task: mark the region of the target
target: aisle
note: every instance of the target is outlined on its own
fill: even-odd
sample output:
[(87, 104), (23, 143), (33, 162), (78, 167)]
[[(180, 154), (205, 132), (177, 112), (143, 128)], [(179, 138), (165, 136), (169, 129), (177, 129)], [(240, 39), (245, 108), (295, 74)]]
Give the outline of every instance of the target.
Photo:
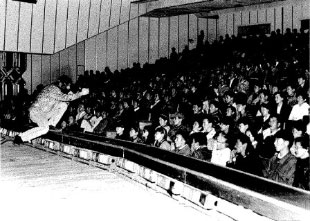
[(1, 216), (6, 218), (1, 220), (93, 220), (105, 220), (109, 219), (118, 220), (196, 220), (206, 220), (210, 221), (215, 220), (222, 216), (212, 211), (209, 216), (193, 208), (180, 203), (162, 194), (156, 192), (121, 176), (104, 170), (86, 165), (40, 150), (25, 145), (17, 146), (12, 145), (12, 141), (1, 145), (1, 178), (0, 202)]

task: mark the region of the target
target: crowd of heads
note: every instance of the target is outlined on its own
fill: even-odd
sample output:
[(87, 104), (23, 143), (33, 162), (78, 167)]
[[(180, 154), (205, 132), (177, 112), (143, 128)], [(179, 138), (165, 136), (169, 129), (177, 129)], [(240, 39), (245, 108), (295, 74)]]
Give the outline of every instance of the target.
[[(188, 45), (180, 54), (173, 48), (169, 58), (160, 58), (153, 64), (146, 64), (141, 68), (139, 63), (134, 63), (133, 67), (112, 73), (108, 67), (103, 72), (86, 71), (73, 86), (73, 91), (86, 86), (92, 92), (86, 97), (72, 102), (58, 126), (61, 130), (93, 133), (147, 145), (206, 161), (272, 179), (284, 183), (309, 190), (309, 134), (310, 130), (309, 119), (309, 36), (308, 32), (287, 29), (283, 35), (279, 30), (268, 35), (238, 36), (225, 36), (211, 43), (204, 41), (203, 31), (198, 38), (197, 47), (189, 51)], [(14, 111), (7, 107), (2, 115), (3, 120), (12, 118)], [(274, 167), (281, 160), (281, 169)], [(21, 108), (27, 107), (27, 101)], [(308, 160), (308, 164), (303, 163)]]

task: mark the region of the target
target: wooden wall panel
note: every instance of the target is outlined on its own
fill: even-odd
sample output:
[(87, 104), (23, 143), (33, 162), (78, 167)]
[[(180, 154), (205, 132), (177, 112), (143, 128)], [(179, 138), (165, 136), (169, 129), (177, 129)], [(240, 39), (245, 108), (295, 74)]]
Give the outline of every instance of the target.
[(90, 10), (90, 0), (80, 0), (79, 15), (78, 21), (78, 25), (77, 42), (79, 42), (84, 40), (87, 38), (88, 30), (89, 8)]
[(150, 18), (150, 31), (149, 48), (149, 62), (151, 63), (155, 63), (155, 62), (158, 58), (159, 53), (158, 49), (159, 47), (159, 22), (158, 24), (159, 20), (158, 18)]
[(241, 24), (242, 26), (247, 25), (251, 24), (249, 22), (250, 19), (249, 14), (250, 16), (249, 11), (242, 11), (241, 14)]
[(285, 5), (283, 8), (283, 33), (285, 33), (285, 31), (288, 27), (289, 28), (292, 30), (293, 25), (292, 22), (292, 5)]
[(248, 13), (250, 13), (249, 25), (250, 24), (252, 25), (257, 24), (258, 20), (258, 14), (257, 10), (252, 10)]
[(85, 67), (85, 41), (78, 43), (77, 46), (77, 66), (78, 68), (81, 67), (85, 70), (86, 70)]
[(51, 82), (53, 82), (57, 80), (60, 75), (60, 54), (58, 53), (54, 53), (56, 54), (51, 55)]
[(293, 23), (292, 25), (293, 29), (297, 29), (299, 32), (300, 28), (300, 20), (302, 16), (302, 7), (299, 3), (299, 5), (294, 5), (293, 8)]
[(113, 27), (119, 24), (120, 16), (120, 12), (122, 0), (112, 0), (111, 16), (110, 21), (110, 27)]
[(85, 70), (96, 70), (96, 38), (94, 37), (92, 38), (88, 38), (90, 39), (85, 40)]
[(0, 50), (4, 50), (5, 38), (5, 31), (6, 15), (6, 7), (7, 9), (6, 1), (0, 1)]
[[(189, 42), (189, 48), (190, 50), (196, 47), (197, 39), (197, 17), (195, 15), (191, 14), (189, 16), (189, 29), (188, 31), (189, 39), (193, 40)], [(206, 37), (208, 36), (206, 33)]]
[(96, 60), (97, 66), (97, 71), (98, 69), (101, 73), (103, 71), (106, 66), (106, 61), (107, 57), (106, 55), (107, 43), (106, 38), (107, 40), (107, 31), (96, 36), (96, 56), (97, 62)]
[(110, 16), (110, 12), (111, 2), (113, 0), (103, 0), (101, 1), (101, 5), (100, 22), (99, 33), (104, 31), (108, 29), (109, 27)]
[(117, 49), (118, 45), (117, 38), (117, 27), (114, 28), (109, 30), (108, 29), (108, 33), (107, 42), (108, 40), (107, 47), (107, 66), (109, 66), (111, 71), (113, 71), (117, 69)]
[(42, 53), (42, 49), (43, 33), (43, 27), (45, 8), (45, 1), (47, 0), (42, 0), (33, 5), (32, 30), (31, 39), (31, 52), (34, 53)]
[(47, 85), (51, 83), (51, 55), (42, 55), (42, 83), (43, 85)]
[(238, 28), (241, 24), (241, 12), (238, 12), (234, 13), (234, 35), (237, 36), (238, 34)]
[(19, 2), (11, 1), (7, 1), (7, 8), (5, 34), (5, 50), (8, 51), (17, 51), (17, 43), (18, 37), (17, 39), (18, 34), (19, 16), (20, 4)]
[(310, 19), (310, 1), (308, 0), (307, 1), (303, 1), (302, 6), (302, 19)]
[(275, 18), (274, 20), (275, 16), (275, 9), (273, 8), (269, 8), (265, 9), (267, 10), (267, 23), (270, 23), (271, 25), (271, 31), (275, 31)]
[(139, 40), (138, 31), (138, 18), (136, 18), (134, 19), (129, 21), (129, 36), (128, 55), (128, 64), (131, 68), (134, 62), (138, 62), (139, 55), (138, 54), (138, 38)]
[(139, 62), (141, 65), (141, 67), (144, 63), (148, 62), (148, 56), (149, 50), (148, 52), (149, 43), (148, 45), (149, 39), (148, 40), (149, 34), (149, 25), (148, 21), (149, 21), (148, 17), (139, 17)]
[(77, 77), (77, 58), (76, 45), (75, 45), (73, 46), (72, 46), (68, 48), (69, 52), (69, 75), (74, 83), (75, 81), (76, 83)]
[(160, 21), (159, 40), (159, 58), (164, 57), (168, 57), (168, 43), (169, 37), (168, 32), (169, 34), (168, 27), (168, 18), (160, 18), (159, 23)]
[(170, 17), (169, 34), (169, 41), (168, 54), (170, 57), (171, 49), (174, 47), (178, 53), (178, 36), (179, 38), (178, 31), (178, 16), (172, 16), (174, 17)]
[(179, 16), (179, 32), (178, 30), (179, 36), (179, 51), (182, 51), (187, 44), (188, 46), (188, 15), (183, 15)]
[(129, 20), (129, 14), (131, 6), (130, 2), (132, 1), (130, 0), (122, 0), (122, 5), (121, 10), (120, 21), (121, 25), (122, 23)]
[(54, 44), (55, 44), (55, 29), (56, 9), (56, 1), (58, 0), (50, 0), (46, 1), (45, 19), (44, 21), (43, 46), (43, 52), (46, 53), (50, 53), (50, 54), (54, 53), (54, 48), (55, 48)]
[(66, 45), (66, 36), (67, 20), (68, 4), (68, 0), (61, 0), (63, 1), (58, 1), (57, 8), (56, 24), (55, 41), (55, 51), (59, 51), (64, 49)]
[(120, 24), (118, 31), (118, 69), (123, 69), (127, 67), (127, 60), (128, 42), (128, 25), (129, 24), (125, 23), (121, 25)]
[(266, 15), (266, 8), (258, 10), (258, 23), (263, 24), (261, 23), (266, 23), (267, 20)]
[(67, 49), (63, 50), (59, 52), (60, 56), (60, 75), (69, 75), (69, 51), (70, 50)]
[(137, 17), (139, 13), (139, 7), (142, 5), (140, 4), (131, 4), (130, 9), (129, 18), (132, 19)]
[(41, 55), (37, 55), (33, 54), (32, 57), (32, 88), (34, 89), (40, 84), (42, 84), (42, 64)]
[(20, 7), (19, 32), (18, 30), (19, 35), (18, 40), (18, 51), (25, 52), (30, 52), (30, 42), (31, 24), (32, 4), (23, 4), (21, 3)]
[(224, 37), (226, 33), (227, 16), (226, 14), (221, 14), (218, 21), (218, 37), (220, 36)]
[(228, 15), (227, 13), (227, 28), (226, 26), (227, 33), (230, 37), (231, 36), (234, 34), (234, 15), (233, 13), (229, 13)]
[(88, 37), (91, 37), (97, 34), (98, 34), (99, 29), (99, 25), (100, 13), (101, 0), (92, 0), (91, 3), (90, 11), (89, 24), (89, 33)]
[(281, 31), (282, 27), (282, 7), (276, 7), (275, 10), (275, 30), (280, 29)]
[(85, 41), (78, 43), (77, 46), (77, 76), (82, 75), (84, 75), (84, 71), (86, 70), (85, 67)]
[(208, 19), (208, 39), (209, 43), (211, 43), (215, 40), (217, 39), (216, 21), (215, 19)]
[(67, 23), (67, 35), (66, 46), (69, 47), (72, 45), (76, 44), (77, 36), (78, 17), (80, 0), (69, 0), (68, 20)]

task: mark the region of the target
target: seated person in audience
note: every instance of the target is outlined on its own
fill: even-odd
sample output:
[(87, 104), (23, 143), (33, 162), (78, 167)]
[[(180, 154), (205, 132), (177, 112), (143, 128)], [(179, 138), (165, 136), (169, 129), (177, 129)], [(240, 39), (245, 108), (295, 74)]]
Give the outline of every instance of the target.
[(103, 110), (102, 109), (101, 114), (102, 119), (99, 123), (96, 127), (95, 127), (93, 132), (97, 134), (104, 135), (107, 130), (108, 130), (110, 126), (110, 122), (111, 124), (109, 117), (108, 119), (107, 111)]
[(173, 124), (169, 132), (168, 133), (168, 140), (175, 140), (176, 133), (181, 132), (179, 131), (187, 133), (189, 132), (188, 128), (184, 125), (183, 126), (184, 114), (182, 113), (176, 113), (173, 119)]
[(286, 94), (287, 102), (287, 103), (291, 108), (298, 103), (297, 100), (295, 89), (295, 87), (291, 84), (286, 87), (286, 91), (287, 95)]
[(305, 130), (303, 123), (300, 119), (299, 121), (297, 121), (293, 122), (292, 127), (292, 134), (294, 139), (298, 138), (299, 137), (303, 137)]
[(233, 150), (235, 142), (235, 137), (237, 133), (237, 132), (234, 127), (234, 122), (229, 118), (225, 117), (219, 124), (220, 130), (221, 131), (224, 133), (227, 139), (228, 147)]
[(296, 168), (296, 164), (297, 160), (295, 156), (290, 153), (290, 148), (292, 140), (292, 138), (290, 134), (284, 131), (282, 131), (276, 134), (275, 145), (277, 153), (270, 159), (267, 167), (263, 172), (265, 178), (271, 179), (275, 181), (290, 185), (292, 185), (294, 180), (294, 176)]
[(168, 116), (164, 114), (161, 114), (159, 117), (159, 126), (156, 128), (154, 129), (156, 129), (160, 127), (164, 127), (162, 128), (166, 129), (167, 133), (169, 133), (170, 129), (169, 123), (168, 120)]
[(247, 111), (246, 104), (247, 106), (246, 100), (242, 97), (238, 97), (240, 98), (236, 99), (237, 109), (237, 115), (236, 119), (237, 121), (243, 118), (246, 118), (252, 126), (255, 122), (255, 121), (254, 117), (250, 111), (248, 109)]
[(231, 106), (235, 108), (237, 107), (237, 106), (234, 100), (235, 95), (234, 92), (233, 93), (230, 89), (229, 91), (225, 92), (224, 97), (224, 101), (226, 105), (226, 107)]
[(60, 127), (59, 130), (61, 131), (65, 131), (67, 128), (67, 121), (66, 120), (62, 120), (60, 123)]
[(202, 160), (210, 160), (211, 156), (211, 151), (206, 148), (207, 144), (207, 141), (205, 136), (201, 133), (195, 133), (191, 135), (191, 141), (192, 139), (191, 146), (191, 155), (189, 156)]
[(227, 165), (229, 167), (249, 173), (261, 176), (262, 174), (262, 167), (260, 163), (249, 138), (244, 134), (241, 133), (237, 135), (236, 139), (235, 148), (231, 153), (231, 158)]
[(186, 156), (190, 156), (191, 154), (191, 149), (188, 144), (188, 137), (187, 132), (182, 131), (178, 131), (175, 136), (175, 141), (174, 139), (175, 147), (175, 152), (182, 155)]
[(271, 114), (270, 112), (271, 106), (267, 104), (262, 104), (260, 108), (259, 115), (260, 116), (259, 119), (256, 120), (258, 134), (260, 134), (266, 129), (269, 127), (269, 121)]
[(71, 131), (79, 131), (79, 127), (80, 128), (76, 121), (75, 122), (75, 117), (73, 115), (69, 115), (68, 120), (68, 124), (66, 128), (66, 130)]
[(94, 115), (94, 111), (91, 104), (87, 104), (89, 105), (86, 105), (85, 112), (87, 113), (83, 116), (83, 120), (82, 119), (81, 124), (84, 119), (85, 120), (90, 120)]
[(128, 140), (128, 137), (125, 132), (125, 127), (123, 123), (122, 122), (118, 122), (117, 124), (116, 122), (116, 135), (115, 139), (126, 140)]
[(295, 105), (293, 107), (289, 116), (288, 120), (292, 121), (303, 120), (303, 117), (309, 115), (309, 109), (310, 107), (308, 103), (306, 102), (310, 102), (306, 99), (308, 99), (308, 97), (306, 93), (300, 93), (298, 94), (297, 95), (297, 102), (299, 102)]
[(173, 151), (173, 146), (171, 146), (169, 142), (167, 140), (167, 133), (166, 129), (162, 127), (159, 127), (155, 129), (154, 139), (154, 141), (155, 139), (154, 146), (159, 148), (162, 149), (166, 150)]
[(197, 117), (193, 120), (193, 124), (192, 129), (190, 133), (190, 137), (192, 134), (198, 133), (201, 133), (202, 131), (201, 123), (201, 119), (198, 117)]
[(142, 131), (142, 135), (141, 138), (143, 143), (147, 145), (153, 145), (154, 143), (154, 135), (153, 135), (154, 133), (152, 127), (150, 125), (146, 125), (146, 127), (145, 125)]
[(202, 129), (202, 133), (204, 133), (207, 139), (207, 141), (208, 141), (213, 138), (216, 133), (215, 129), (213, 125), (214, 125), (213, 120), (210, 115), (205, 115), (203, 118)]
[(276, 152), (275, 141), (276, 135), (280, 130), (281, 132), (281, 122), (279, 122), (279, 119), (278, 115), (272, 115), (269, 120), (269, 127), (262, 132), (261, 135), (261, 141), (258, 145), (257, 150), (263, 166), (266, 167), (271, 157), (273, 157)]
[(288, 105), (287, 104), (285, 100), (285, 96), (284, 93), (280, 92), (276, 92), (274, 96), (275, 98), (275, 104), (276, 104), (271, 110), (272, 113), (274, 113), (278, 114), (280, 118), (279, 119), (283, 124), (282, 128), (285, 128), (285, 124), (288, 119), (289, 115), (291, 111), (291, 107)]
[(238, 121), (238, 128), (240, 133), (245, 134), (247, 133), (245, 132), (249, 129), (250, 125), (248, 120), (246, 119), (242, 119)]
[[(233, 124), (235, 124), (236, 120), (236, 116), (237, 112), (236, 113), (236, 108), (232, 106), (227, 106), (225, 113), (225, 117), (230, 118)], [(233, 127), (236, 125), (232, 125)]]
[(219, 102), (215, 100), (213, 100), (210, 102), (209, 113), (209, 114), (212, 118), (214, 123), (216, 124), (221, 121), (222, 117), (222, 114), (219, 108)]
[(230, 160), (231, 155), (231, 151), (229, 147), (227, 146), (229, 145), (228, 140), (226, 136), (227, 136), (224, 132), (220, 131), (215, 135), (216, 139), (216, 142), (213, 148), (212, 153), (211, 162), (218, 165), (225, 166), (226, 166), (227, 162), (231, 161)]
[(85, 107), (83, 103), (81, 103), (78, 105), (77, 112), (77, 113), (75, 117), (75, 120), (80, 127), (80, 125), (83, 119), (86, 114)]
[(303, 93), (303, 94), (307, 93), (309, 86), (309, 82), (307, 85), (306, 80), (306, 76), (304, 75), (300, 75), (297, 80), (298, 86), (296, 89), (296, 93), (298, 94)]
[(260, 100), (259, 94), (262, 88), (262, 85), (257, 81), (255, 81), (254, 84), (253, 88), (253, 92), (250, 95), (247, 100), (247, 103), (251, 106), (256, 106), (259, 102), (259, 98)]
[(261, 106), (265, 104), (266, 105), (272, 106), (272, 102), (270, 98), (270, 94), (268, 90), (261, 90), (259, 94), (259, 101), (257, 105), (256, 106), (256, 116), (262, 116), (261, 107)]
[(294, 140), (294, 144), (295, 145), (290, 148), (290, 152), (297, 158), (296, 169), (294, 179), (293, 186), (307, 190), (310, 190), (310, 181), (309, 156), (309, 140), (303, 137), (299, 137)]
[(129, 132), (130, 141), (134, 143), (143, 143), (139, 136), (139, 127), (137, 124), (136, 126), (132, 126)]
[(89, 119), (83, 119), (81, 124), (81, 128), (82, 128), (84, 132), (90, 132), (92, 133), (94, 129), (95, 129), (102, 119), (103, 119), (101, 115), (101, 111), (97, 109), (94, 112), (96, 113)]

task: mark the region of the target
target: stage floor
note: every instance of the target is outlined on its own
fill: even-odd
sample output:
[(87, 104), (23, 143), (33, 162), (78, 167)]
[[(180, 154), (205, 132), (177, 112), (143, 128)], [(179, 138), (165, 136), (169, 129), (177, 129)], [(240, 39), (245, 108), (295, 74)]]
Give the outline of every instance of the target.
[(15, 146), (9, 141), (1, 145), (1, 167), (0, 214), (1, 220), (54, 220), (105, 220), (109, 219), (118, 220), (196, 220), (230, 220), (215, 211), (202, 212), (192, 207), (177, 201), (161, 193), (156, 192), (119, 174), (115, 174), (105, 170), (90, 166), (25, 145)]

